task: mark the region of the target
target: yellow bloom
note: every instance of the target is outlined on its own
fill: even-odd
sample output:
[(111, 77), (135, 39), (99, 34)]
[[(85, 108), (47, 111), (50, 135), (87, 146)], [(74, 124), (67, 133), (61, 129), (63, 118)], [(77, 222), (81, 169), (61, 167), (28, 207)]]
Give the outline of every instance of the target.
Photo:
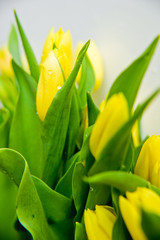
[(57, 59), (55, 55), (53, 50), (51, 51), (50, 51), (47, 57), (43, 63), (41, 65), (41, 72), (37, 90), (37, 95), (36, 99), (37, 109), (38, 114), (41, 120), (43, 121), (50, 105), (54, 97), (57, 92), (62, 86), (64, 82), (64, 80), (62, 72)]
[(145, 235), (141, 226), (141, 210), (142, 208), (147, 211), (156, 214), (160, 216), (160, 197), (153, 191), (149, 189), (145, 188), (136, 188), (138, 189), (134, 192), (127, 192), (126, 195), (127, 198), (120, 196), (119, 201), (120, 209), (122, 216), (129, 231), (133, 239), (134, 240), (147, 240), (147, 238)]
[(96, 210), (94, 211), (89, 209), (85, 210), (84, 214), (84, 218), (85, 226), (87, 234), (89, 240), (97, 240), (101, 239), (110, 240), (112, 239), (112, 232), (113, 228), (116, 218), (113, 208), (106, 206), (100, 206), (96, 205)]
[(11, 62), (12, 58), (7, 47), (3, 47), (5, 48), (0, 49), (0, 73), (11, 77), (13, 76), (13, 72)]
[(58, 32), (54, 33), (53, 28), (52, 28), (48, 35), (44, 45), (41, 61), (40, 67), (41, 69), (39, 81), (37, 91), (37, 96), (36, 101), (37, 107), (37, 111), (40, 118), (43, 121), (45, 117), (49, 107), (54, 97), (57, 92), (62, 86), (64, 82), (64, 78), (68, 78), (69, 75), (72, 69), (73, 61), (72, 45), (72, 41), (70, 31), (68, 31), (64, 33), (62, 29), (60, 28)]
[(135, 174), (149, 181), (154, 185), (158, 187), (160, 187), (160, 136), (157, 136), (153, 135), (144, 143), (140, 153), (134, 170)]
[(53, 51), (59, 62), (61, 66), (64, 73), (65, 78), (69, 78), (68, 77), (72, 69), (73, 63), (73, 57), (72, 44), (72, 40), (71, 35), (69, 30), (65, 32), (64, 33), (61, 27), (58, 32), (54, 33), (53, 27), (48, 35), (43, 48), (41, 63), (43, 63), (47, 57), (51, 50), (52, 51)]
[[(96, 91), (100, 86), (102, 82), (104, 76), (104, 72), (102, 60), (100, 53), (98, 49), (93, 41), (92, 42), (91, 40), (90, 45), (87, 51), (87, 55), (92, 65), (94, 71), (95, 77), (95, 83), (94, 90)], [(77, 46), (76, 51), (76, 56), (77, 58), (78, 54), (83, 46), (83, 43), (79, 43)], [(82, 68), (80, 68), (77, 78), (77, 83), (79, 83), (81, 75)]]
[(128, 104), (126, 99), (122, 93), (118, 93), (118, 94), (113, 95), (106, 103), (103, 110), (99, 115), (96, 121), (91, 134), (90, 141), (90, 148), (92, 153), (95, 158), (97, 158), (103, 149), (103, 148), (107, 143), (126, 122), (129, 118), (129, 111)]

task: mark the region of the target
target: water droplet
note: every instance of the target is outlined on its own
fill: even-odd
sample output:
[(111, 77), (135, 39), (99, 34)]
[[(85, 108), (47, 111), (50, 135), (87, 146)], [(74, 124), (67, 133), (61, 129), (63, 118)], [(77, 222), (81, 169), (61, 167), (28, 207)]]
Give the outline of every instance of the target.
[(57, 87), (58, 90), (62, 88), (61, 87), (59, 84)]

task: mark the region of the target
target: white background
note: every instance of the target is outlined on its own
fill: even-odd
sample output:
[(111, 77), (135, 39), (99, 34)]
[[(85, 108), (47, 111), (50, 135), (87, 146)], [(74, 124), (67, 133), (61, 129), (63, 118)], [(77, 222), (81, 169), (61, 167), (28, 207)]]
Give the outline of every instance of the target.
[[(45, 39), (51, 27), (54, 26), (56, 31), (61, 25), (64, 30), (70, 29), (72, 34), (74, 48), (79, 40), (86, 41), (90, 38), (95, 41), (102, 55), (105, 69), (105, 80), (100, 90), (94, 96), (98, 104), (104, 98), (111, 84), (118, 74), (128, 66), (133, 60), (139, 56), (154, 38), (156, 35), (160, 34), (160, 0), (82, 0), (78, 1), (74, 0), (59, 0), (55, 1), (47, 0), (29, 0), (25, 1), (21, 0), (0, 0), (0, 45), (4, 44), (7, 40), (8, 35), (12, 21), (14, 23), (13, 9), (15, 8), (27, 35), (38, 59), (40, 59), (41, 51)], [(160, 86), (160, 46), (157, 50), (149, 69), (145, 77), (136, 102), (144, 100), (156, 87)], [(160, 97), (158, 97), (146, 111), (143, 118), (143, 134), (160, 134)]]

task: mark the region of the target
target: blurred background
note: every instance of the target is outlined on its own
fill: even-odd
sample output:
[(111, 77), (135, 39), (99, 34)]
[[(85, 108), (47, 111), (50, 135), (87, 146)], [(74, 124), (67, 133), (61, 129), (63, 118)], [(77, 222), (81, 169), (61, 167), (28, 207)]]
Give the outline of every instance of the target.
[[(57, 1), (49, 0), (0, 0), (0, 45), (6, 44), (11, 25), (14, 22), (13, 9), (16, 9), (18, 15), (38, 59), (40, 59), (42, 48), (46, 37), (51, 27), (54, 26), (56, 31), (62, 26), (64, 30), (70, 29), (73, 40), (74, 48), (79, 41), (86, 41), (90, 39), (94, 40), (100, 51), (103, 59), (105, 71), (105, 79), (99, 91), (93, 95), (98, 105), (105, 96), (115, 78), (135, 59), (139, 56), (150, 43), (156, 35), (160, 34), (160, 1), (158, 0), (98, 0), (61, 0)], [(136, 104), (143, 100), (160, 85), (160, 47), (158, 47), (150, 66), (145, 76), (137, 99)], [(160, 134), (160, 96), (158, 96), (146, 111), (142, 120), (143, 127), (142, 128), (143, 135)]]

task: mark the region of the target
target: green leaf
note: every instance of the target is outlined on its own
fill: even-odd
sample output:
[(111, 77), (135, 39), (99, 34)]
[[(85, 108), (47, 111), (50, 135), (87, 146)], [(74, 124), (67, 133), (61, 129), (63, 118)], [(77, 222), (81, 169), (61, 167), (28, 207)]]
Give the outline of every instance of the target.
[(152, 213), (150, 213), (142, 209), (142, 220), (141, 222), (143, 230), (146, 235), (148, 240), (159, 240), (160, 238), (160, 216)]
[(86, 233), (84, 225), (82, 223), (76, 222), (75, 231), (75, 240), (87, 240), (88, 239)]
[(65, 173), (61, 179), (60, 177), (60, 179), (56, 186), (55, 191), (56, 191), (60, 193), (69, 198), (73, 197), (72, 196), (72, 181), (74, 169), (76, 162), (80, 161), (79, 160), (79, 151), (78, 153), (74, 155), (71, 159), (71, 164), (67, 171)]
[(79, 127), (80, 123), (79, 108), (76, 95), (74, 91), (73, 95), (71, 105), (69, 121), (67, 134), (66, 138), (66, 142), (64, 152), (64, 158), (66, 162), (74, 153), (76, 145), (76, 141), (78, 134)]
[(36, 98), (36, 85), (35, 81), (33, 81), (32, 77), (25, 72), (13, 61), (13, 67), (19, 86), (19, 96), (11, 127), (9, 147), (18, 151), (26, 158), (30, 168), (32, 174), (37, 176), (41, 176), (42, 172), (43, 165), (42, 158), (42, 151), (41, 128), (41, 124), (37, 114), (36, 113), (36, 104), (35, 106)]
[(71, 213), (72, 205), (72, 200), (62, 195), (48, 187), (45, 183), (38, 178), (33, 176), (33, 180), (37, 190), (37, 192), (42, 203), (45, 213), (46, 216), (49, 223), (59, 222), (69, 218)]
[(78, 89), (78, 93), (79, 95), (81, 108), (84, 108), (86, 106), (87, 102), (87, 92), (92, 92), (95, 84), (95, 76), (93, 68), (87, 55), (86, 55), (83, 60), (82, 67), (82, 72), (80, 81)]
[(20, 238), (19, 234), (16, 230), (14, 224), (15, 224), (16, 214), (16, 195), (17, 191), (16, 187), (7, 176), (0, 172), (0, 238), (6, 240), (4, 239), (11, 240), (20, 240)]
[(73, 199), (77, 213), (75, 218), (74, 221), (81, 221), (81, 219), (83, 215), (84, 210), (87, 198), (88, 192), (88, 184), (87, 184), (83, 181), (83, 177), (86, 175), (86, 171), (85, 168), (81, 162), (77, 162), (74, 169), (72, 181), (72, 187)]
[(95, 175), (91, 177), (85, 178), (85, 181), (91, 184), (92, 182), (93, 184), (108, 185), (114, 187), (124, 192), (128, 191), (131, 192), (135, 191), (137, 187), (143, 187), (150, 188), (154, 191), (159, 195), (160, 195), (160, 189), (150, 184), (149, 182), (142, 178), (136, 175), (129, 173), (121, 171), (106, 171), (108, 172), (103, 172)]
[[(50, 186), (54, 185), (57, 177), (57, 173), (59, 169), (62, 160), (62, 156), (65, 144), (69, 120), (71, 104), (72, 96), (73, 96), (74, 86), (75, 80), (83, 59), (87, 50), (89, 45), (89, 40), (84, 46), (80, 52), (74, 67), (70, 75), (62, 87), (57, 93), (52, 102), (46, 115), (43, 126), (43, 130), (42, 135), (44, 151), (45, 163), (45, 167), (43, 175), (43, 180)], [(54, 140), (54, 145), (53, 143)]]
[(130, 110), (131, 112), (137, 93), (139, 88), (142, 81), (144, 75), (147, 69), (155, 50), (157, 45), (159, 41), (160, 36), (157, 36), (150, 45), (141, 56), (130, 65), (126, 70), (122, 72), (114, 82), (109, 92), (107, 99), (108, 99), (114, 94), (119, 92), (123, 92), (128, 102)]
[(12, 56), (14, 60), (18, 65), (22, 67), (22, 65), (19, 49), (19, 45), (17, 33), (14, 25), (13, 24), (10, 32), (8, 43), (8, 46), (10, 53)]
[(120, 130), (116, 133), (106, 145), (103, 149), (100, 155), (97, 160), (92, 167), (89, 173), (91, 175), (95, 174), (99, 172), (112, 170), (116, 170), (121, 168), (127, 153), (131, 135), (131, 131), (133, 126), (135, 122), (142, 114), (151, 101), (155, 98), (160, 91), (158, 88), (144, 103), (143, 103), (137, 107), (134, 113), (131, 117), (126, 124), (124, 124)]
[(44, 239), (48, 240), (52, 239), (53, 235), (47, 223), (43, 208), (31, 176), (30, 174), (28, 165), (22, 155), (15, 151), (10, 149), (0, 149), (0, 170), (9, 176), (19, 188), (18, 189), (16, 211), (18, 218), (21, 223), (32, 235), (34, 240), (38, 239), (40, 240), (44, 240)]
[(87, 94), (87, 98), (88, 114), (88, 120), (89, 126), (93, 125), (95, 122), (98, 116), (98, 115), (100, 112), (99, 108), (95, 105), (89, 92)]
[(21, 38), (25, 53), (27, 58), (31, 73), (32, 77), (38, 82), (40, 72), (39, 74), (39, 66), (37, 62), (36, 58), (33, 51), (27, 38), (25, 34), (21, 24), (18, 18), (16, 11), (14, 10), (15, 17), (18, 28)]
[(0, 148), (7, 147), (8, 147), (9, 132), (10, 124), (10, 115), (8, 110), (4, 108), (2, 109), (0, 109)]

